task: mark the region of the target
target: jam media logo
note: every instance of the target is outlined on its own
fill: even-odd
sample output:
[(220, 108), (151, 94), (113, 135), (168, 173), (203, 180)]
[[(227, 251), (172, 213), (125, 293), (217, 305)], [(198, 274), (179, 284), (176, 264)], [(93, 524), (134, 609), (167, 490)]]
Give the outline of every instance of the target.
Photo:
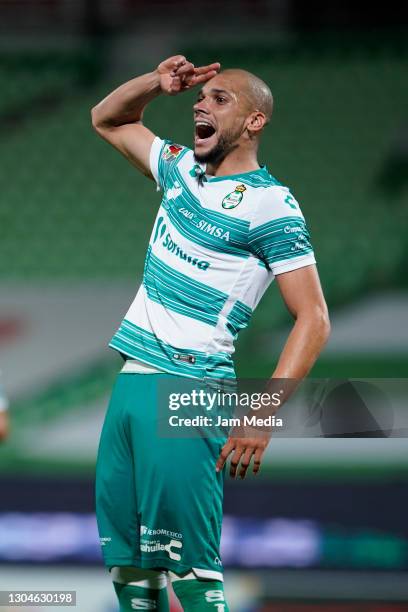
[(236, 186), (234, 191), (226, 195), (222, 201), (222, 207), (225, 209), (232, 209), (238, 206), (240, 202), (241, 202), (243, 198), (243, 194), (246, 189), (245, 185), (241, 184)]
[(166, 161), (168, 162), (178, 157), (181, 152), (183, 149), (183, 147), (179, 145), (175, 144), (167, 144), (164, 148), (162, 154), (162, 158)]

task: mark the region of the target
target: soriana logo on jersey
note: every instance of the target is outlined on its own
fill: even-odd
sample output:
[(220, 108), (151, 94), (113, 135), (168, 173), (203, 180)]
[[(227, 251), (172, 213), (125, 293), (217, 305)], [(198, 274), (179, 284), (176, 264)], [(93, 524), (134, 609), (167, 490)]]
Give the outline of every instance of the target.
[(178, 157), (181, 152), (184, 148), (180, 145), (174, 144), (166, 144), (163, 150), (162, 157), (165, 161), (170, 161)]

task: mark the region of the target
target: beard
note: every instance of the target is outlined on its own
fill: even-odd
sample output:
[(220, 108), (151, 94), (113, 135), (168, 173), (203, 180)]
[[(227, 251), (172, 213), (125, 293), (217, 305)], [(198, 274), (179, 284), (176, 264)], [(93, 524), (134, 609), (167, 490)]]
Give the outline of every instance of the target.
[(231, 130), (229, 130), (220, 135), (218, 141), (214, 147), (205, 153), (200, 154), (194, 153), (195, 160), (200, 163), (207, 163), (215, 165), (223, 161), (227, 155), (237, 147), (236, 141), (239, 137), (239, 134), (235, 133)]

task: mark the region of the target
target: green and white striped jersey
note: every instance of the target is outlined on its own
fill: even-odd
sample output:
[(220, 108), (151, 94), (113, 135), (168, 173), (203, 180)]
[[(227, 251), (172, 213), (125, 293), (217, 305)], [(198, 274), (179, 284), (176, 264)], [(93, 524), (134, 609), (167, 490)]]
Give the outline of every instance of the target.
[(304, 218), (296, 201), (288, 189), (271, 176), (265, 166), (255, 171), (220, 177), (205, 175), (205, 166), (196, 162), (191, 149), (155, 137), (150, 154), (151, 171), (163, 196), (150, 239), (144, 267), (143, 281), (135, 298), (109, 345), (125, 355), (152, 365), (163, 371), (195, 378), (234, 378), (233, 343), (239, 331), (246, 327), (253, 312), (275, 275), (313, 264), (315, 260)]

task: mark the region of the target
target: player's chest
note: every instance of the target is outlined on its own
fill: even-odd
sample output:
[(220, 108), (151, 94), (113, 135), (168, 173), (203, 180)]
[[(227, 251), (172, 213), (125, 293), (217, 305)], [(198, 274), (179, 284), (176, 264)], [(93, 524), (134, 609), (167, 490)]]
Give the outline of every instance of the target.
[(167, 189), (164, 194), (162, 205), (166, 211), (172, 224), (186, 236), (193, 237), (200, 242), (207, 241), (214, 246), (218, 245), (225, 251), (238, 249), (247, 252), (248, 232), (254, 203), (245, 185), (239, 182), (209, 181), (198, 182), (198, 180), (191, 181), (188, 185), (185, 181), (175, 179)]
[[(182, 214), (187, 214), (187, 211), (207, 213), (220, 219), (225, 223), (237, 224), (241, 221), (248, 224), (253, 216), (256, 199), (253, 189), (241, 182), (228, 180), (203, 180), (193, 179), (187, 180), (179, 175), (172, 178), (164, 192), (162, 203), (165, 208), (176, 210)], [(185, 206), (182, 211), (180, 205)]]

